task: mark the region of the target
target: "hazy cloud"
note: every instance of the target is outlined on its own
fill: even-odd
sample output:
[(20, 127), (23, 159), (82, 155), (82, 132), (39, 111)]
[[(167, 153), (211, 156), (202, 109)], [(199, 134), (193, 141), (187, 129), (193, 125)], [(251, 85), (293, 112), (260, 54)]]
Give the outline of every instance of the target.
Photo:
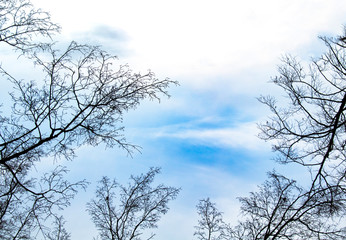
[(82, 32), (76, 32), (72, 34), (71, 38), (76, 41), (80, 43), (86, 43), (94, 45), (99, 45), (104, 49), (118, 56), (123, 56), (127, 55), (129, 50), (128, 45), (129, 38), (125, 32), (109, 25), (97, 25), (92, 28)]
[(259, 132), (256, 123), (250, 122), (252, 123), (242, 123), (232, 127), (206, 128), (191, 128), (175, 126), (171, 127), (164, 128), (160, 130), (156, 133), (156, 137), (161, 138), (174, 138), (192, 142), (196, 144), (201, 144), (201, 145), (217, 147), (230, 148), (235, 148), (251, 150), (263, 150), (264, 142), (260, 139), (257, 136)]

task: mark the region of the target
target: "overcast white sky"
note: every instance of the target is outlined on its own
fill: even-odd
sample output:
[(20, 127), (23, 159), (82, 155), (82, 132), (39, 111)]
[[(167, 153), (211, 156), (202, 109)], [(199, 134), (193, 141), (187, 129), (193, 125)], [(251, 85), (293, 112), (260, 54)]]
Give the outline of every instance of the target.
[[(236, 197), (246, 195), (265, 179), (267, 171), (273, 168), (284, 171), (282, 167), (275, 165), (271, 159), (270, 144), (257, 139), (256, 123), (266, 118), (269, 111), (255, 99), (262, 94), (280, 95), (277, 88), (268, 82), (276, 73), (276, 67), (283, 53), (299, 55), (304, 61), (323, 52), (323, 46), (317, 39), (318, 35), (337, 35), (342, 31), (342, 25), (346, 23), (346, 0), (244, 0), (240, 1), (224, 0), (94, 0), (31, 0), (35, 5), (50, 12), (54, 21), (61, 25), (62, 31), (57, 40), (67, 43), (72, 40), (85, 43), (102, 45), (104, 49), (118, 56), (120, 63), (128, 63), (135, 70), (143, 72), (150, 68), (161, 78), (167, 77), (180, 82), (180, 86), (171, 88), (172, 97), (161, 102), (146, 102), (136, 110), (128, 113), (125, 118), (125, 134), (130, 141), (143, 147), (142, 154), (135, 154), (132, 159), (119, 149), (109, 149), (84, 147), (77, 152), (79, 158), (67, 163), (71, 170), (71, 178), (88, 180), (94, 182), (104, 175), (126, 182), (128, 175), (145, 172), (152, 166), (163, 167), (158, 181), (183, 188), (177, 200), (172, 202), (170, 211), (160, 222), (156, 239), (175, 240), (193, 239), (194, 226), (197, 222), (195, 207), (199, 199), (210, 197), (224, 213), (226, 220), (235, 224), (239, 205)], [(72, 239), (91, 239), (97, 234), (85, 210), (85, 203), (92, 197), (95, 187), (93, 183), (86, 192), (81, 192), (66, 213), (68, 228), (72, 233)], [(293, 174), (294, 170), (287, 168), (285, 174)], [(300, 178), (298, 170), (295, 177)]]

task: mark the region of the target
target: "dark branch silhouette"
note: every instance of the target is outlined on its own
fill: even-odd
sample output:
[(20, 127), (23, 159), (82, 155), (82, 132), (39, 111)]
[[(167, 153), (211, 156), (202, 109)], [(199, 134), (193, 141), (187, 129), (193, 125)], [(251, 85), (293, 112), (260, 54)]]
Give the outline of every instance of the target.
[(222, 218), (222, 213), (216, 208), (216, 204), (211, 202), (209, 198), (205, 199), (199, 200), (199, 204), (195, 207), (197, 207), (197, 212), (199, 215), (198, 225), (194, 227), (196, 230), (194, 234), (200, 240), (223, 240), (228, 239), (226, 233), (228, 227), (225, 223)]
[(272, 113), (269, 120), (259, 126), (261, 130), (261, 139), (274, 141), (273, 149), (278, 153), (278, 162), (285, 164), (298, 164), (307, 168), (311, 176), (311, 182), (303, 183), (309, 187), (303, 188), (295, 181), (274, 172), (269, 173), (269, 180), (259, 187), (258, 192), (251, 192), (249, 197), (240, 198), (242, 216), (238, 225), (232, 228), (227, 228), (228, 239), (248, 240), (261, 239), (290, 239), (294, 240), (307, 239), (329, 239), (333, 240), (345, 238), (346, 234), (345, 218), (346, 214), (346, 184), (345, 180), (346, 166), (345, 150), (346, 142), (346, 61), (345, 52), (346, 48), (345, 35), (335, 38), (320, 37), (328, 49), (319, 59), (315, 59), (307, 68), (295, 58), (288, 55), (283, 58), (283, 64), (278, 68), (279, 76), (274, 78), (273, 82), (285, 91), (288, 100), (283, 108), (273, 96), (260, 97), (260, 101), (268, 106)]
[(56, 24), (52, 22), (49, 13), (45, 12), (40, 9), (35, 9), (29, 0), (6, 0), (0, 2), (0, 43), (3, 42), (14, 48), (25, 52), (34, 49), (38, 46), (42, 46), (43, 42), (35, 41), (35, 37), (50, 37), (59, 31), (60, 27)]
[[(346, 229), (342, 229), (339, 224), (343, 218), (345, 201), (344, 194), (340, 191), (334, 195), (336, 196), (332, 204), (326, 195), (325, 189), (313, 191), (305, 191), (302, 187), (298, 186), (296, 182), (276, 173), (269, 173), (269, 180), (260, 186), (259, 191), (255, 192), (251, 192), (249, 197), (240, 198), (242, 215), (246, 216), (244, 220), (240, 221), (239, 225), (232, 229), (231, 239), (245, 239), (243, 240), (265, 239), (269, 240), (280, 239), (343, 239), (346, 233)], [(334, 212), (330, 212), (332, 208)]]
[(314, 60), (306, 72), (303, 66), (294, 58), (290, 56), (283, 57), (283, 65), (279, 67), (279, 76), (274, 78), (273, 82), (285, 90), (290, 102), (287, 107), (283, 107), (277, 106), (276, 100), (272, 97), (261, 97), (260, 101), (269, 106), (274, 116), (267, 123), (259, 125), (262, 131), (261, 137), (266, 140), (275, 140), (274, 150), (280, 153), (278, 160), (283, 163), (288, 163), (293, 162), (310, 168), (313, 175), (313, 188), (321, 185), (325, 186), (337, 184), (345, 184), (346, 157), (345, 150), (346, 141), (345, 132), (346, 120), (345, 116), (346, 106), (346, 71), (345, 52), (346, 44), (338, 38), (333, 38), (321, 37), (328, 50), (321, 58)]
[[(91, 216), (94, 223), (99, 230), (101, 239), (120, 240), (132, 240), (139, 239), (145, 229), (157, 228), (157, 223), (160, 219), (168, 210), (168, 202), (176, 198), (177, 194), (179, 193), (179, 189), (172, 187), (168, 187), (161, 184), (154, 187), (152, 186), (155, 175), (159, 173), (160, 169), (156, 168), (151, 168), (148, 173), (137, 176), (131, 176), (130, 182), (127, 186), (118, 184), (115, 180), (111, 180), (107, 177), (103, 177), (98, 186), (96, 192), (96, 198), (91, 201), (87, 204), (88, 211)], [(152, 239), (155, 235), (152, 233), (145, 239)]]
[[(5, 103), (12, 108), (1, 108), (0, 125), (0, 239), (36, 239), (39, 234), (44, 238), (53, 239), (69, 239), (69, 234), (63, 229), (64, 220), (55, 212), (68, 206), (78, 189), (87, 187), (85, 181), (70, 183), (64, 180), (65, 168), (59, 167), (40, 178), (32, 178), (36, 164), (51, 158), (74, 159), (74, 149), (86, 144), (93, 146), (103, 143), (108, 147), (118, 146), (124, 149), (130, 154), (139, 147), (127, 142), (123, 134), (122, 118), (124, 113), (137, 107), (144, 99), (159, 100), (160, 96), (168, 96), (167, 89), (170, 85), (178, 83), (168, 79), (158, 80), (152, 71), (142, 74), (133, 72), (127, 65), (119, 65), (115, 56), (110, 55), (99, 47), (79, 44), (74, 41), (65, 48), (56, 46), (51, 40), (52, 36), (59, 31), (59, 26), (52, 22), (48, 13), (33, 7), (29, 0), (9, 0), (0, 2), (0, 48), (12, 48), (18, 56), (33, 62), (32, 70), (36, 79), (20, 79), (15, 72), (11, 72), (0, 64), (0, 76), (3, 82), (7, 80), (13, 85), (10, 95), (11, 102)], [(0, 59), (3, 63), (7, 59)]]

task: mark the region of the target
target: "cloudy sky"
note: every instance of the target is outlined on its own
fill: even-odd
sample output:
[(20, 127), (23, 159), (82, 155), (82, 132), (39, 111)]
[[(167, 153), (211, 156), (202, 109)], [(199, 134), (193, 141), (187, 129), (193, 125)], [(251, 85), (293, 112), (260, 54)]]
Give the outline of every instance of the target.
[[(118, 181), (126, 183), (128, 176), (145, 172), (152, 166), (162, 167), (162, 173), (157, 179), (165, 184), (183, 188), (180, 195), (171, 205), (170, 211), (159, 224), (156, 239), (176, 240), (193, 239), (194, 226), (197, 222), (195, 207), (199, 199), (210, 197), (224, 213), (226, 221), (233, 223), (237, 221), (239, 204), (236, 198), (254, 190), (266, 177), (266, 172), (274, 168), (290, 176), (301, 178), (298, 171), (289, 167), (278, 166), (270, 159), (274, 156), (270, 149), (270, 144), (259, 140), (256, 124), (266, 119), (269, 111), (257, 101), (256, 97), (269, 94), (280, 96), (281, 92), (269, 82), (271, 77), (275, 76), (280, 57), (286, 53), (299, 56), (303, 61), (318, 56), (323, 50), (323, 46), (316, 36), (340, 34), (346, 19), (346, 1), (338, 0), (245, 0), (241, 1), (225, 0), (94, 0), (33, 0), (34, 5), (50, 12), (54, 21), (61, 25), (63, 32), (55, 39), (67, 43), (72, 40), (82, 43), (102, 45), (105, 50), (119, 57), (119, 64), (127, 63), (136, 71), (144, 72), (151, 68), (159, 78), (167, 77), (180, 82), (180, 86), (170, 88), (171, 99), (162, 98), (161, 103), (148, 101), (126, 115), (124, 120), (126, 137), (130, 142), (142, 146), (141, 153), (136, 153), (131, 157), (119, 149), (112, 149), (83, 147), (77, 151), (78, 157), (72, 162), (66, 163), (71, 170), (70, 177), (74, 179), (85, 179), (94, 183), (103, 176), (116, 177)], [(85, 204), (92, 197), (95, 185), (91, 184), (86, 192), (81, 192), (66, 211), (66, 219), (73, 239), (92, 239), (96, 234), (93, 224), (85, 211)]]

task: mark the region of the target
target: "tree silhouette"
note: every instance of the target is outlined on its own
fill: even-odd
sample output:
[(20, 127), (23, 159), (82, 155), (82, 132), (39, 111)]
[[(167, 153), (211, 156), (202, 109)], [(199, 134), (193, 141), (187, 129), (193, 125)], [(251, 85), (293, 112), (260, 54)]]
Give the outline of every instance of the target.
[(196, 230), (194, 234), (200, 240), (218, 240), (227, 239), (225, 233), (227, 226), (224, 222), (222, 218), (222, 213), (216, 208), (216, 204), (211, 202), (209, 198), (200, 200), (197, 206), (197, 212), (200, 218), (198, 221), (198, 225), (194, 227)]
[(273, 114), (269, 121), (260, 125), (262, 132), (261, 137), (266, 140), (274, 140), (278, 142), (272, 147), (279, 153), (278, 161), (285, 164), (293, 162), (310, 168), (313, 176), (312, 188), (319, 187), (326, 187), (330, 185), (340, 185), (341, 189), (345, 187), (346, 156), (345, 151), (346, 141), (345, 132), (346, 120), (345, 115), (346, 105), (346, 60), (345, 55), (346, 43), (343, 36), (336, 38), (319, 37), (327, 47), (326, 53), (312, 62), (307, 71), (295, 57), (287, 56), (283, 58), (283, 63), (279, 68), (279, 76), (274, 78), (273, 82), (284, 90), (289, 100), (288, 107), (279, 107), (273, 97), (261, 97), (260, 101), (268, 106)]
[(311, 182), (304, 182), (309, 187), (302, 187), (295, 181), (275, 172), (269, 173), (269, 180), (259, 187), (258, 192), (251, 192), (249, 197), (240, 197), (242, 217), (236, 227), (226, 229), (230, 239), (248, 240), (259, 239), (295, 239), (344, 239), (346, 232), (345, 223), (346, 186), (345, 182), (346, 164), (345, 152), (346, 140), (346, 43), (345, 39), (346, 29), (344, 27), (344, 35), (336, 38), (320, 37), (328, 49), (320, 58), (312, 60), (311, 64), (307, 68), (294, 57), (287, 55), (282, 59), (283, 63), (279, 68), (279, 75), (273, 79), (273, 82), (285, 91), (288, 102), (284, 101), (286, 105), (282, 107), (275, 98), (270, 96), (262, 96), (258, 100), (268, 106), (272, 113), (268, 121), (259, 125), (261, 132), (260, 137), (266, 140), (274, 141), (273, 149), (278, 153), (277, 161), (284, 164), (298, 164), (308, 169), (311, 177)]
[[(62, 226), (63, 221), (54, 212), (67, 206), (79, 188), (85, 188), (87, 183), (83, 181), (70, 183), (63, 179), (67, 169), (60, 167), (40, 177), (32, 178), (34, 168), (37, 163), (50, 158), (60, 158), (71, 159), (75, 158), (74, 149), (86, 144), (93, 146), (103, 143), (108, 147), (120, 146), (130, 154), (138, 147), (127, 142), (122, 133), (123, 129), (122, 120), (124, 112), (137, 107), (143, 99), (159, 99), (160, 94), (168, 96), (166, 89), (177, 82), (166, 79), (160, 80), (150, 71), (144, 74), (135, 73), (126, 65), (119, 65), (116, 57), (109, 54), (99, 47), (80, 44), (73, 42), (65, 48), (56, 46), (50, 38), (59, 31), (59, 25), (52, 23), (48, 13), (36, 8), (27, 0), (9, 0), (0, 2), (0, 46), (4, 48), (8, 47), (15, 50), (14, 54), (31, 61), (36, 79), (22, 79), (17, 76), (17, 72), (11, 72), (0, 64), (0, 75), (3, 81), (8, 80), (13, 88), (10, 94), (11, 103), (6, 101), (6, 106), (13, 105), (9, 110), (1, 108), (0, 125), (0, 171), (1, 175), (0, 192), (0, 239), (36, 239), (38, 232), (47, 238), (52, 236), (45, 224), (49, 225), (48, 218), (55, 222), (57, 227)], [(56, 233), (63, 233), (59, 229)]]
[(70, 205), (70, 202), (80, 188), (85, 188), (87, 184), (85, 181), (70, 183), (64, 179), (67, 170), (62, 167), (57, 167), (51, 172), (45, 173), (41, 179), (29, 178), (27, 172), (29, 170), (26, 166), (23, 170), (18, 170), (19, 166), (14, 170), (10, 169), (17, 172), (11, 173), (8, 169), (1, 166), (0, 201), (0, 238), (5, 240), (16, 239), (35, 239), (38, 234), (45, 236), (49, 234), (51, 235), (49, 225), (55, 226), (57, 221), (51, 223), (49, 219), (60, 219), (56, 211)]
[(29, 0), (6, 0), (0, 2), (0, 43), (3, 42), (14, 48), (24, 52), (32, 50), (39, 46), (43, 46), (44, 44), (36, 40), (35, 37), (50, 37), (61, 29), (59, 26), (51, 21), (50, 14), (34, 7)]
[[(103, 177), (99, 183), (96, 192), (96, 198), (90, 201), (87, 205), (88, 212), (91, 216), (94, 223), (99, 230), (101, 239), (122, 240), (141, 239), (140, 237), (145, 229), (157, 228), (157, 223), (160, 219), (162, 215), (168, 211), (168, 202), (176, 198), (177, 194), (179, 193), (179, 189), (172, 187), (168, 187), (161, 184), (153, 187), (154, 176), (160, 172), (160, 168), (151, 168), (147, 173), (139, 176), (131, 176), (129, 185), (121, 185), (114, 180), (112, 181), (107, 177)], [(151, 234), (145, 239), (152, 239), (155, 234)]]
[(277, 160), (284, 164), (293, 163), (307, 167), (311, 175), (310, 188), (301, 188), (296, 182), (276, 173), (269, 173), (270, 181), (266, 181), (260, 188), (258, 192), (251, 193), (249, 198), (240, 198), (242, 205), (242, 213), (248, 217), (232, 230), (234, 239), (343, 239), (346, 234), (346, 229), (342, 223), (345, 219), (346, 187), (345, 183), (346, 161), (345, 157), (346, 133), (346, 120), (345, 116), (346, 106), (346, 60), (345, 55), (346, 43), (343, 36), (336, 38), (320, 37), (327, 47), (327, 51), (318, 59), (312, 61), (307, 71), (296, 58), (289, 56), (283, 57), (283, 63), (279, 68), (279, 76), (274, 78), (273, 82), (284, 90), (289, 101), (287, 105), (283, 107), (279, 106), (276, 99), (272, 97), (260, 97), (260, 101), (269, 107), (274, 115), (265, 123), (260, 125), (261, 133), (260, 137), (266, 140), (275, 140), (273, 148), (278, 154)]
[(345, 235), (345, 229), (340, 229), (339, 223), (343, 217), (340, 210), (344, 207), (344, 198), (343, 193), (339, 192), (336, 199), (334, 199), (334, 212), (330, 213), (330, 202), (324, 190), (314, 191), (307, 191), (303, 188), (297, 185), (296, 181), (287, 178), (274, 172), (269, 173), (269, 180), (259, 187), (259, 191), (255, 192), (251, 192), (249, 197), (244, 197), (240, 198), (242, 213), (246, 218), (239, 223), (236, 227), (232, 229), (231, 239), (243, 239), (245, 240), (264, 239), (342, 239)]

